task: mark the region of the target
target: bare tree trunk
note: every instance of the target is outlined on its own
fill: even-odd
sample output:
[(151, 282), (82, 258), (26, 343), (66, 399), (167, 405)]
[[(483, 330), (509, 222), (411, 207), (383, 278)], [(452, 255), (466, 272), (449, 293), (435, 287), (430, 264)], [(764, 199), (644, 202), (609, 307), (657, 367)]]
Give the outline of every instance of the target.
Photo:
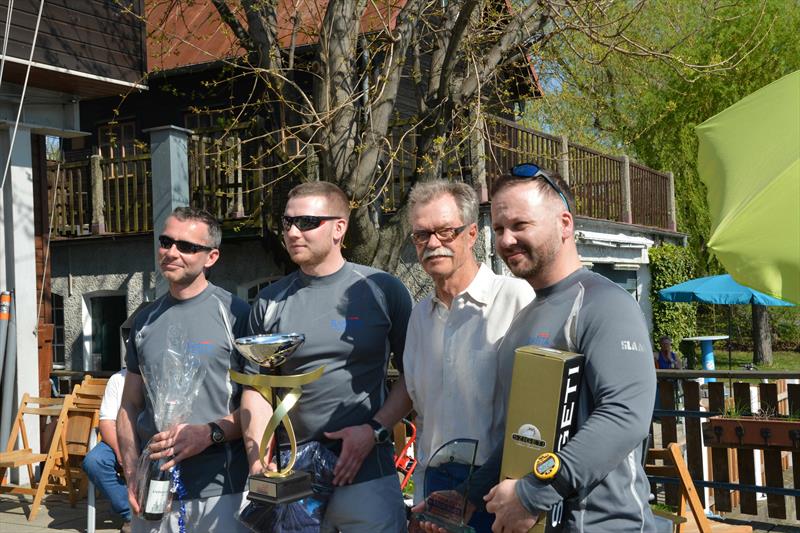
[(773, 362), (771, 339), (771, 331), (768, 310), (766, 306), (752, 304), (752, 317), (753, 331), (754, 353), (753, 363), (759, 366), (765, 365), (770, 367)]

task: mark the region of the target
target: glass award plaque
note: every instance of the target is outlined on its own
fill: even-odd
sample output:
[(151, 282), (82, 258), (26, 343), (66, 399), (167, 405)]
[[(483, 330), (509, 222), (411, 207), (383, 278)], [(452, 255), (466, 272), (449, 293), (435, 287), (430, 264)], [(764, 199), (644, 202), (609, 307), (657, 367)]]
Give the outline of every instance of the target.
[(426, 507), (424, 511), (413, 516), (420, 522), (431, 522), (451, 533), (474, 533), (475, 529), (467, 524), (465, 517), (467, 502), (466, 495), (454, 490), (459, 486), (467, 487), (474, 471), (478, 442), (474, 439), (455, 439), (444, 444), (432, 455), (425, 471), (423, 490), (425, 497)]

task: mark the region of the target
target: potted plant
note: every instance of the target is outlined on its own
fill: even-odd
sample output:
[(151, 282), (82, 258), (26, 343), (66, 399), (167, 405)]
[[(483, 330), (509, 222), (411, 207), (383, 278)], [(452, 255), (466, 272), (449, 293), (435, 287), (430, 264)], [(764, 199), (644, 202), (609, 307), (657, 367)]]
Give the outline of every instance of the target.
[(736, 447), (747, 446), (755, 448), (776, 448), (784, 450), (800, 450), (800, 413), (791, 415), (782, 415), (770, 410), (760, 410), (755, 413), (736, 406), (726, 409), (722, 415), (712, 416), (704, 426), (704, 438), (706, 445), (720, 445), (728, 447)]

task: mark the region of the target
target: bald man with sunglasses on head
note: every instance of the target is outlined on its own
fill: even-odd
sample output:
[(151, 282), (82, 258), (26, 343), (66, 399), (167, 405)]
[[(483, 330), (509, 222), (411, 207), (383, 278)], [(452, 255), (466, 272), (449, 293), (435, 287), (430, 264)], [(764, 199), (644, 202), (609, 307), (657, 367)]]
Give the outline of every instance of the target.
[[(242, 370), (245, 362), (235, 348), (233, 340), (245, 332), (249, 307), (246, 302), (209, 282), (205, 273), (218, 261), (221, 231), (218, 221), (205, 211), (180, 206), (167, 218), (159, 240), (158, 261), (161, 273), (168, 283), (169, 291), (137, 314), (126, 345), (127, 372), (117, 424), (117, 434), (125, 475), (128, 482), (128, 498), (134, 515), (131, 526), (133, 533), (147, 531), (176, 532), (181, 529), (176, 511), (160, 522), (147, 521), (137, 516), (142, 510), (136, 496), (135, 469), (140, 450), (150, 440), (150, 452), (153, 459), (170, 458), (163, 470), (180, 463), (181, 479), (185, 488), (186, 532), (224, 531), (243, 532), (250, 531), (234, 517), (246, 502), (243, 494), (248, 468), (238, 417), (241, 388), (229, 378), (228, 369)], [(176, 327), (186, 337), (186, 349), (203, 362), (207, 370), (188, 421), (166, 431), (158, 432), (155, 425), (152, 404), (147, 394), (140, 368), (163, 355), (171, 332)]]
[[(465, 489), (472, 509), (484, 507), (496, 515), (493, 532), (527, 532), (543, 514), (563, 502), (563, 531), (576, 532), (648, 532), (656, 530), (648, 499), (650, 487), (642, 465), (651, 418), (656, 385), (649, 331), (637, 301), (614, 282), (582, 266), (575, 241), (574, 200), (565, 181), (531, 163), (514, 166), (510, 174), (499, 177), (494, 184), (491, 211), (497, 253), (516, 276), (523, 278), (536, 290), (536, 299), (516, 315), (498, 348), (499, 380), (508, 396), (516, 347), (533, 345), (581, 353), (585, 358), (577, 405), (573, 412), (578, 430), (556, 453), (542, 453), (536, 463), (551, 466), (545, 472), (535, 468), (532, 456), (531, 472), (520, 479), (500, 479), (503, 449), (500, 443)], [(439, 533), (439, 528), (427, 522), (425, 531)], [(539, 408), (534, 401), (528, 408)]]
[[(346, 261), (341, 252), (349, 217), (349, 200), (342, 190), (329, 182), (308, 182), (291, 189), (282, 221), (284, 242), (288, 253), (299, 269), (262, 290), (253, 305), (249, 322), (250, 334), (297, 332), (305, 335), (305, 342), (279, 369), (280, 373), (290, 375), (311, 372), (324, 364), (325, 370), (321, 378), (303, 387), (303, 393), (290, 415), (299, 444), (317, 441), (338, 455), (333, 481), (335, 489), (328, 503), (320, 530), (324, 533), (339, 531), (350, 533), (390, 533), (406, 531), (405, 509), (393, 460), (390, 430), (412, 407), (397, 385), (388, 394), (385, 385), (386, 371), (391, 354), (402, 376), (402, 357), (408, 320), (412, 304), (408, 291), (398, 279), (382, 271)], [(243, 393), (241, 421), (252, 474), (260, 471), (259, 444), (273, 409), (258, 392), (247, 388)], [(248, 371), (255, 373), (261, 369), (248, 367)]]

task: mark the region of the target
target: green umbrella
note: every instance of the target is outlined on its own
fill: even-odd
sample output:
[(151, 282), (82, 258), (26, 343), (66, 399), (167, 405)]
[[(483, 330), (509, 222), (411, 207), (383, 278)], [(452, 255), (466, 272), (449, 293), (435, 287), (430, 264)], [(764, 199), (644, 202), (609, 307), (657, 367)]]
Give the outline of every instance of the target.
[(708, 246), (736, 281), (778, 298), (800, 304), (800, 71), (796, 71), (751, 94), (695, 128), (699, 139), (698, 169), (701, 180), (706, 184), (712, 225)]

